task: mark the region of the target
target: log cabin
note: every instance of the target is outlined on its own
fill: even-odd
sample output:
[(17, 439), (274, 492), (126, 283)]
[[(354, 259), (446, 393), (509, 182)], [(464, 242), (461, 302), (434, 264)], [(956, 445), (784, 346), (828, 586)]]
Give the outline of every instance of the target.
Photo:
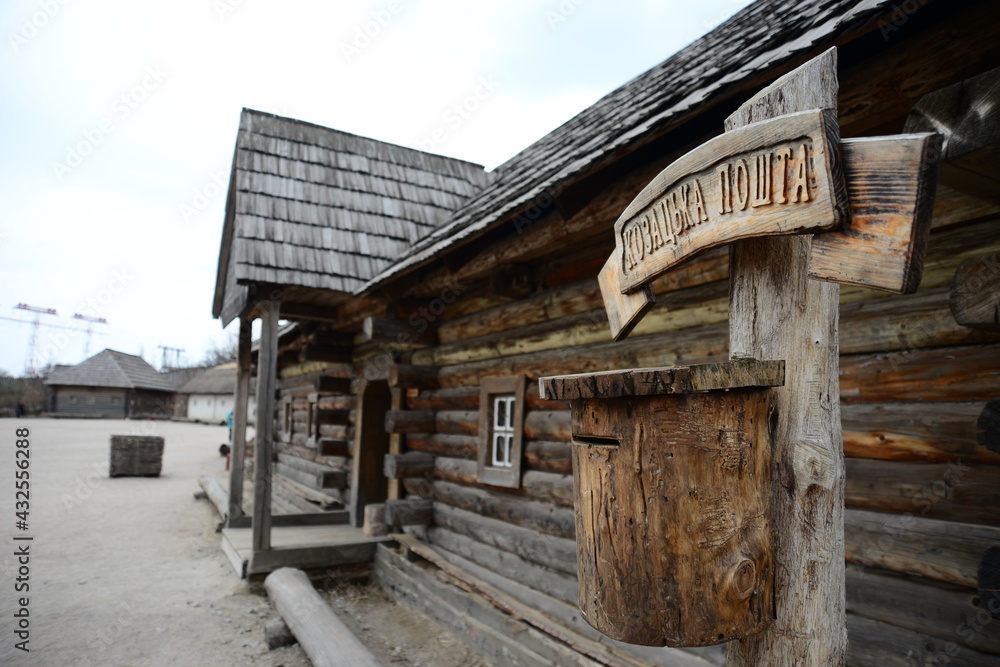
[[(694, 43), (610, 94), (493, 170), (246, 110), (241, 120), (223, 234), (214, 311), (224, 324), (240, 319), (241, 345), (236, 399), (238, 424), (252, 362), (257, 366), (259, 410), (273, 413), (273, 424), (262, 422), (252, 449), (236, 439), (234, 450), (254, 457), (253, 493), (243, 494), (243, 466), (234, 466), (230, 504), (254, 531), (253, 555), (269, 552), (271, 517), (326, 513), (353, 527), (377, 516), (402, 537), (364, 550), (382, 587), (455, 631), (499, 664), (715, 665), (740, 664), (725, 643), (704, 647), (648, 647), (612, 640), (591, 627), (580, 612), (573, 469), (574, 434), (570, 400), (544, 400), (537, 381), (545, 376), (721, 362), (729, 351), (730, 250), (724, 246), (699, 254), (649, 284), (656, 302), (623, 341), (612, 336), (597, 276), (615, 247), (615, 222), (633, 199), (667, 165), (726, 130), (726, 121), (747, 99), (785, 74), (836, 46), (836, 114), (842, 139), (931, 131), (943, 135), (922, 274), (898, 295), (858, 285), (839, 286), (839, 397), (843, 451), (843, 533), (831, 553), (841, 554), (846, 638), (796, 637), (800, 653), (772, 664), (996, 665), (1000, 657), (1000, 195), (996, 156), (1000, 139), (1000, 16), (994, 2), (757, 1)], [(250, 348), (250, 323), (260, 317), (263, 327), (258, 351)]]
[(140, 357), (110, 349), (106, 349), (76, 365), (56, 367), (44, 380), (50, 391), (50, 412), (56, 416), (75, 417), (123, 418), (167, 417), (171, 415), (173, 398), (176, 387), (166, 375), (157, 371)]

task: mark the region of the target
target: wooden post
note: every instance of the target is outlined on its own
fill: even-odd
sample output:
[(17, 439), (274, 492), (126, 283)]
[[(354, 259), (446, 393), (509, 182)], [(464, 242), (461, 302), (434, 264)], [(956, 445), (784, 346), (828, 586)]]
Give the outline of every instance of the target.
[(239, 322), (237, 357), (237, 377), (234, 396), (232, 441), (231, 448), (228, 522), (243, 516), (242, 506), (246, 440), (250, 378), (251, 338), (251, 323), (246, 317), (240, 317)]
[(273, 433), (276, 383), (279, 306), (277, 301), (268, 300), (261, 303), (261, 318), (262, 322), (259, 354), (257, 368), (257, 411), (254, 453), (254, 497), (252, 521), (252, 552), (270, 550), (272, 461)]
[[(769, 630), (731, 643), (726, 657), (728, 666), (789, 665), (841, 665), (845, 662), (846, 640), (844, 540), (844, 467), (839, 409), (838, 344), (839, 285), (808, 279), (811, 236), (761, 237), (735, 243), (731, 248), (730, 309), (730, 358), (784, 359), (786, 366), (785, 385), (773, 390), (778, 423), (773, 434), (772, 519), (775, 530), (775, 621)], [(831, 50), (785, 77), (745, 104), (727, 121), (727, 129), (806, 109), (837, 109), (836, 51)]]

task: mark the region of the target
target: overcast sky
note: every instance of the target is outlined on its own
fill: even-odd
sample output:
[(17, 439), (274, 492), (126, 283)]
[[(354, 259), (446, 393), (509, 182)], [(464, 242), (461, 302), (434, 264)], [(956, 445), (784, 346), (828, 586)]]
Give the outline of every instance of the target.
[[(0, 168), (0, 317), (31, 320), (35, 314), (14, 308), (19, 302), (57, 310), (57, 315), (41, 315), (42, 322), (63, 327), (87, 327), (74, 314), (107, 318), (90, 340), (90, 355), (106, 347), (141, 355), (159, 368), (162, 345), (185, 349), (180, 362), (197, 363), (209, 346), (227, 337), (210, 313), (225, 201), (224, 193), (242, 106), (254, 108), (495, 167), (607, 93), (666, 58), (736, 12), (746, 1), (507, 0), (495, 2), (444, 0), (315, 1), (309, 0), (178, 0), (151, 2), (100, 0), (6, 0), (0, 7), (0, 115), (4, 136)], [(39, 328), (37, 363), (79, 363), (83, 358), (87, 335), (65, 329)], [(31, 326), (0, 318), (0, 369), (19, 376), (25, 367)], [(478, 93), (477, 109), (458, 115), (453, 106)]]

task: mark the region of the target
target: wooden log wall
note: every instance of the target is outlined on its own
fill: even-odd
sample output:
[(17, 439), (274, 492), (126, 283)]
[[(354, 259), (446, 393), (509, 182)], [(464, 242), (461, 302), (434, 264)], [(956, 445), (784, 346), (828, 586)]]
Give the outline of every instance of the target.
[[(318, 370), (311, 363), (287, 365), (279, 369), (282, 378), (279, 382), (276, 422), (273, 510), (274, 514), (300, 514), (342, 509), (350, 497), (351, 447), (353, 432), (355, 397), (351, 393), (352, 367), (346, 364), (334, 365)], [(286, 433), (283, 406), (287, 401), (290, 412), (290, 430)]]
[[(963, 656), (971, 665), (1000, 652), (1000, 617), (983, 608), (978, 590), (991, 548), (1000, 547), (1000, 444), (995, 422), (1000, 391), (1000, 333), (961, 326), (949, 310), (949, 293), (956, 268), (967, 258), (1000, 253), (1000, 207), (941, 186), (923, 280), (916, 294), (897, 296), (854, 287), (843, 287), (841, 301), (841, 399), (847, 474), (847, 548), (849, 625), (853, 641), (874, 644), (884, 627), (898, 645), (914, 639), (928, 655)], [(392, 418), (407, 450), (435, 455), (431, 473), (401, 480), (406, 495), (432, 500), (435, 513), (428, 537), (438, 547), (547, 594), (575, 604), (575, 557), (569, 403), (540, 400), (536, 380), (543, 375), (724, 360), (728, 351), (727, 255), (724, 249), (710, 252), (653, 283), (658, 302), (627, 340), (612, 343), (595, 275), (611, 247), (596, 242), (589, 251), (570, 246), (536, 258), (536, 274), (544, 276), (531, 294), (520, 299), (490, 295), (488, 284), (475, 284), (443, 312), (437, 324), (438, 344), (410, 352), (404, 377), (431, 377), (434, 381), (403, 387), (404, 411)], [(523, 473), (519, 488), (490, 487), (477, 482), (479, 383), (482, 376), (526, 374)], [(577, 269), (560, 264), (567, 255), (574, 257)], [(421, 375), (411, 367), (432, 369)]]

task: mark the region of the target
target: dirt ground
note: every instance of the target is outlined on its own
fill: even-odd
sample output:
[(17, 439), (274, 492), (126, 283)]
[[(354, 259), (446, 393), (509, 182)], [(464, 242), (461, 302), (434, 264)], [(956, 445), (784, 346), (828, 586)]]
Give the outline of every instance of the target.
[[(267, 651), (262, 627), (278, 616), (260, 587), (250, 588), (238, 578), (219, 548), (215, 511), (207, 501), (193, 500), (199, 474), (213, 474), (225, 484), (225, 460), (218, 455), (218, 446), (227, 439), (225, 427), (159, 421), (0, 419), (0, 492), (0, 664), (69, 666), (226, 665), (308, 666), (310, 662), (298, 645)], [(387, 665), (485, 666), (463, 643), (415, 611), (396, 605), (377, 586), (340, 584), (324, 594)], [(166, 440), (162, 474), (159, 478), (107, 477), (110, 434), (162, 435)], [(30, 428), (30, 505), (27, 531), (16, 528), (14, 475), (15, 465), (15, 428)], [(21, 596), (28, 597), (29, 653), (18, 650), (15, 622)], [(27, 544), (29, 555), (27, 582), (14, 553)], [(16, 592), (15, 586), (29, 585), (28, 592)]]

